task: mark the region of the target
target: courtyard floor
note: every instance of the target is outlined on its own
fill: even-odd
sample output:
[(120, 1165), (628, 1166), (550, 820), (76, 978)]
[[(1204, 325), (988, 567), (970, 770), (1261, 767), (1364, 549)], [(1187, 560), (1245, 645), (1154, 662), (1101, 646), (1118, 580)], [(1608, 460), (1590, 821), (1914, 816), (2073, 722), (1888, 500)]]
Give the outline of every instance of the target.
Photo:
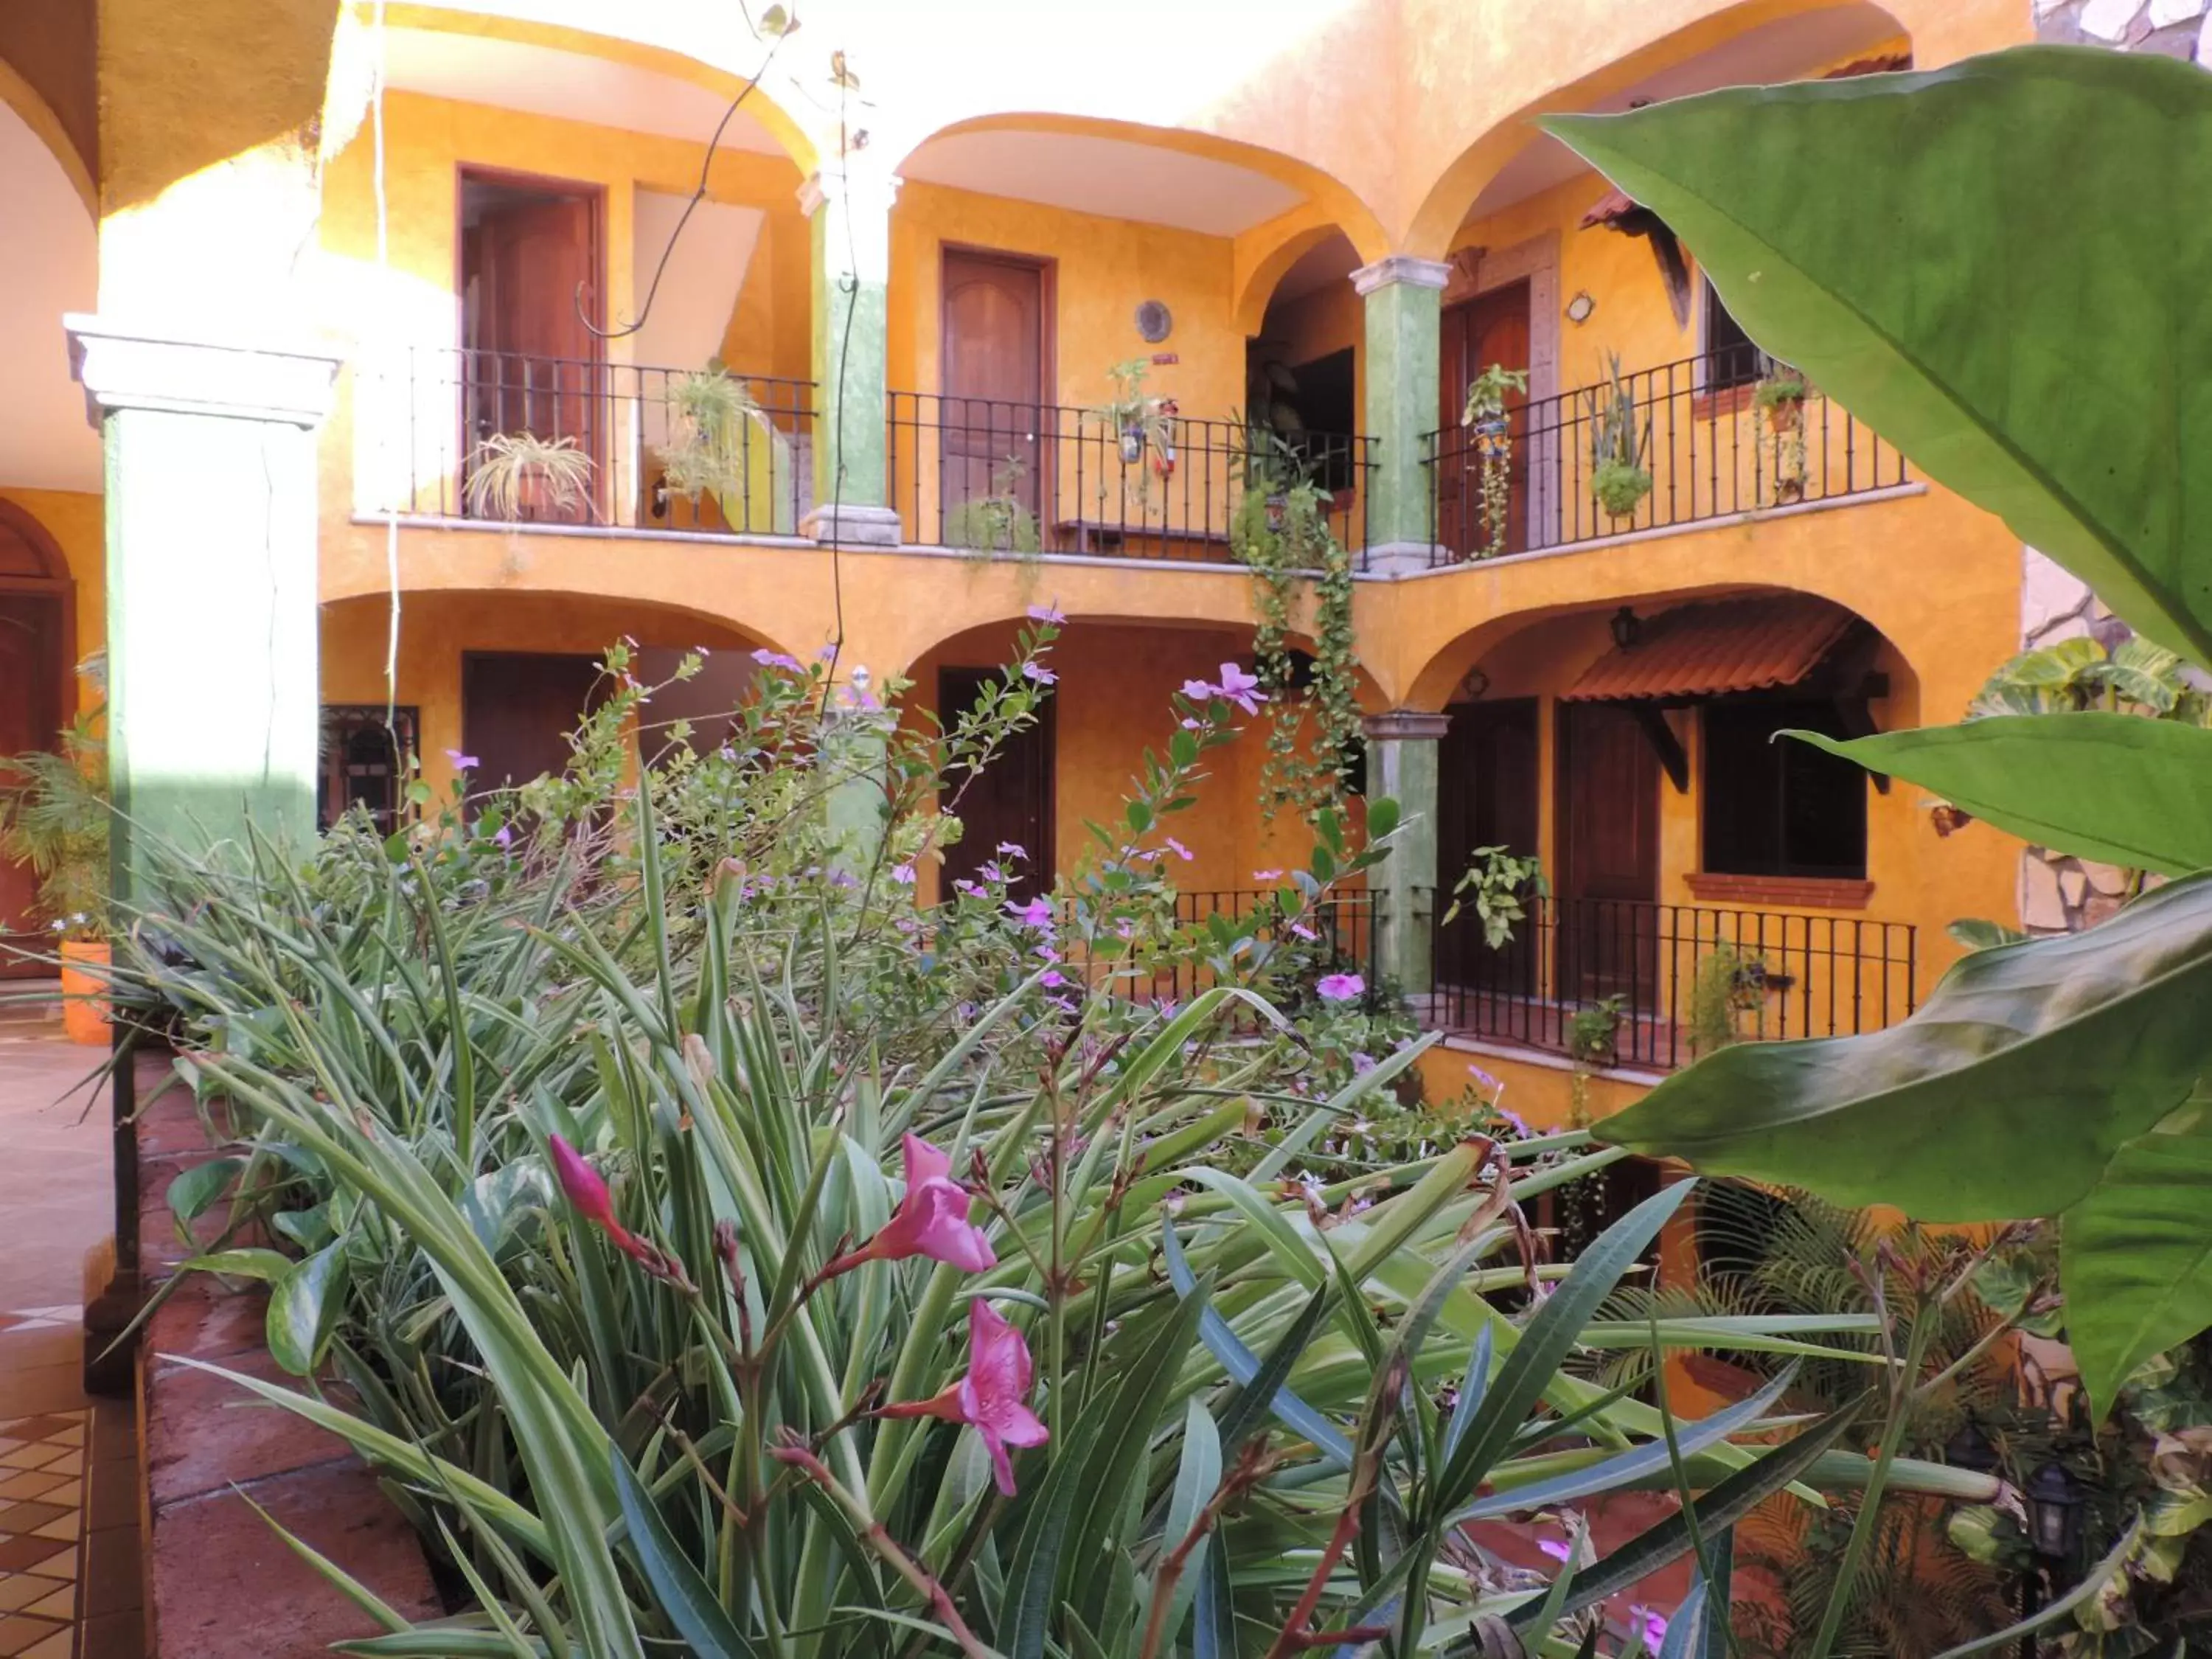
[(0, 1007), (0, 1659), (138, 1659), (143, 1645), (137, 1421), (130, 1400), (93, 1400), (81, 1388), (88, 1254), (101, 1249), (113, 1226), (107, 1095), (82, 1086), (103, 1053), (65, 1042), (47, 1008)]

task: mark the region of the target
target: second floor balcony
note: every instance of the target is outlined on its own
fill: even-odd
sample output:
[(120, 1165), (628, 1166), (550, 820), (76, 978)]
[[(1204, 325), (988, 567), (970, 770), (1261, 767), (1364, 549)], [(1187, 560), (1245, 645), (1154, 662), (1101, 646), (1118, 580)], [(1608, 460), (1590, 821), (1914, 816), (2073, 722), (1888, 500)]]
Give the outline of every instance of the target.
[(1905, 457), (1815, 386), (1748, 344), (1650, 367), (1526, 402), (1509, 394), (1501, 414), (1425, 434), (1422, 461), (1428, 476), (1433, 559), (1438, 565), (1578, 545), (1782, 508), (1839, 502), (1895, 489), (1911, 482)]

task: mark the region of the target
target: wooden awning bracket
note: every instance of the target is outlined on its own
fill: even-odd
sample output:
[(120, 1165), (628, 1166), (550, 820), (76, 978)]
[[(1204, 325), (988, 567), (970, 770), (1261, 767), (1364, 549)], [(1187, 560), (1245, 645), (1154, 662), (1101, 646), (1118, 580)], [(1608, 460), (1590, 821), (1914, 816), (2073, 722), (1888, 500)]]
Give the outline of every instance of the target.
[(1631, 712), (1656, 755), (1660, 763), (1677, 793), (1686, 794), (1690, 789), (1686, 753), (1662, 709), (1650, 701), (1636, 701), (1622, 704)]

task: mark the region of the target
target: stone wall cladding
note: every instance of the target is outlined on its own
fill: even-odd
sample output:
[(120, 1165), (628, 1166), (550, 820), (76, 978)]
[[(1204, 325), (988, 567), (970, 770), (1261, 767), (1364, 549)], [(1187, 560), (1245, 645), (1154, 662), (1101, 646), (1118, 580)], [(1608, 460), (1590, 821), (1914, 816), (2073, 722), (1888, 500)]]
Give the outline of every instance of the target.
[[(147, 1651), (155, 1659), (322, 1659), (334, 1642), (380, 1634), (380, 1628), (283, 1542), (241, 1493), (413, 1620), (434, 1620), (444, 1612), (416, 1533), (345, 1443), (291, 1413), (263, 1405), (237, 1385), (182, 1363), (188, 1358), (291, 1386), (268, 1359), (264, 1338), (265, 1297), (258, 1292), (229, 1293), (202, 1274), (176, 1287), (147, 1322), (140, 1346), (140, 1422), (145, 1474)], [(179, 1238), (165, 1196), (178, 1174), (216, 1155), (187, 1091), (173, 1086), (161, 1093), (170, 1068), (166, 1056), (138, 1062), (141, 1243), (149, 1284), (163, 1280), (191, 1249)], [(207, 1243), (221, 1218), (211, 1213), (194, 1229)]]
[[(2031, 0), (2039, 42), (2090, 46), (2125, 52), (2152, 52), (2212, 67), (2212, 0)], [(2033, 934), (2060, 933), (2092, 926), (2116, 912), (2129, 894), (2130, 873), (2116, 868), (2031, 847), (2023, 856), (2019, 895), (2020, 925)], [(2112, 647), (2131, 632), (2080, 581), (2033, 548), (2023, 548), (2021, 647), (2030, 650), (2091, 633)]]

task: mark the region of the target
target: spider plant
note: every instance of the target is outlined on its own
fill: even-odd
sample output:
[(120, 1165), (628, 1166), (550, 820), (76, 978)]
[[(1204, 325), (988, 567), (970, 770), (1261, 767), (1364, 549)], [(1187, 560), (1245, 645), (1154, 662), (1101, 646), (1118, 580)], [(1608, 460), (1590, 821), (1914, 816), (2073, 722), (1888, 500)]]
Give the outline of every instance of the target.
[(58, 735), (58, 748), (0, 758), (0, 856), (29, 868), (36, 879), (36, 908), (64, 939), (91, 940), (106, 937), (111, 800), (107, 785), (106, 742), (100, 730), (104, 712), (105, 659), (95, 654), (76, 670), (95, 697)]
[(569, 517), (590, 507), (594, 461), (571, 434), (550, 440), (526, 431), (495, 434), (478, 441), (470, 457), (463, 490), (469, 516), (509, 521), (539, 516)]

